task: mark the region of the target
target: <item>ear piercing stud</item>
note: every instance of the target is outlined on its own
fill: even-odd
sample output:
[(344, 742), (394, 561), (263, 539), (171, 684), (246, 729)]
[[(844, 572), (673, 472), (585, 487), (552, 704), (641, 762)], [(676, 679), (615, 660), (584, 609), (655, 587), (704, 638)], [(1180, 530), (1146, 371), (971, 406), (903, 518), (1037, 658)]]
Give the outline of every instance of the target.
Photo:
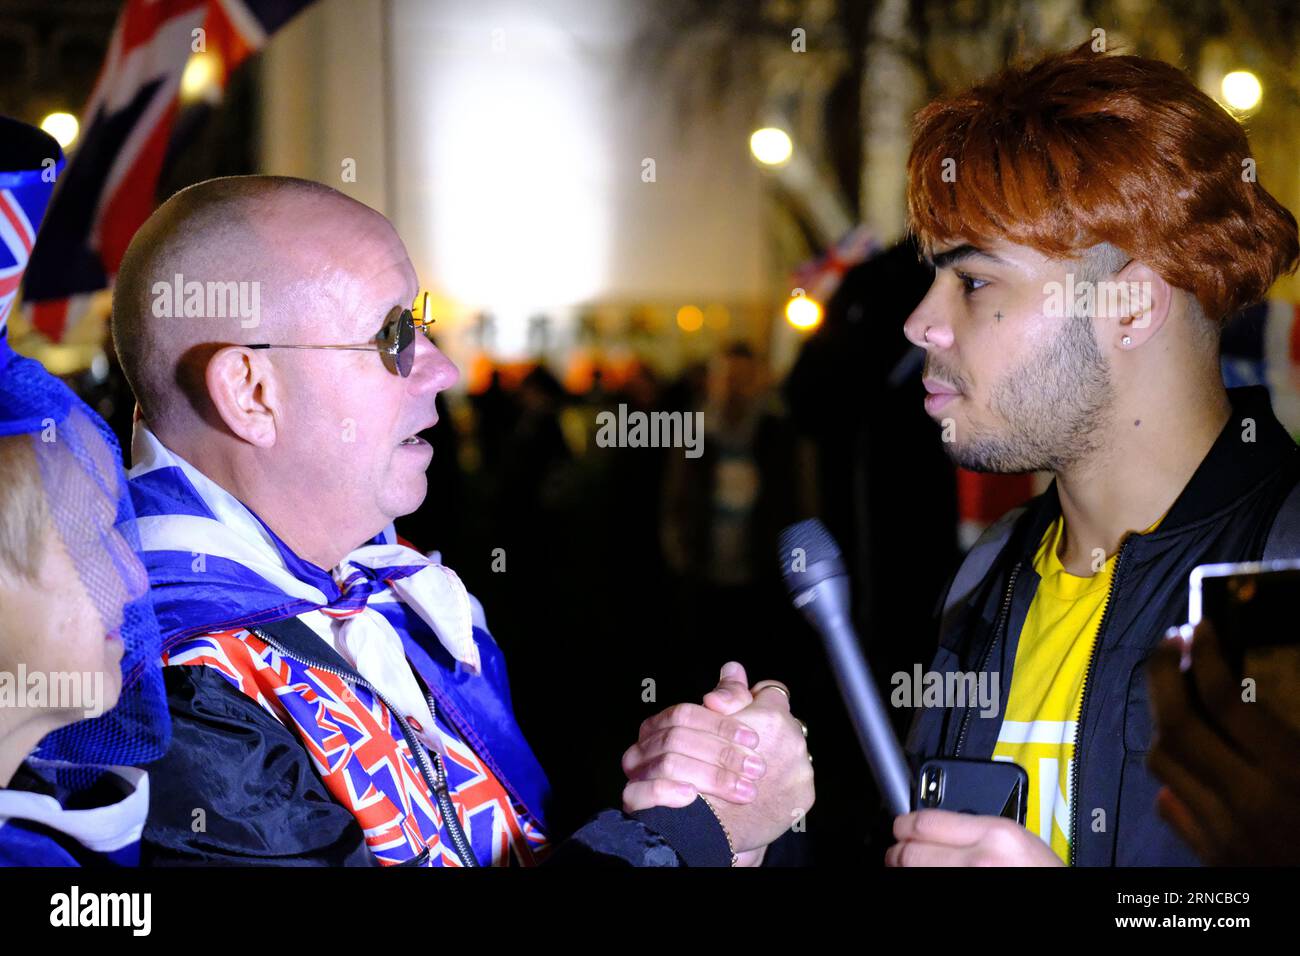
[(1127, 335), (1122, 337), (1121, 344), (1125, 346), (1131, 345), (1132, 341), (1131, 337)]

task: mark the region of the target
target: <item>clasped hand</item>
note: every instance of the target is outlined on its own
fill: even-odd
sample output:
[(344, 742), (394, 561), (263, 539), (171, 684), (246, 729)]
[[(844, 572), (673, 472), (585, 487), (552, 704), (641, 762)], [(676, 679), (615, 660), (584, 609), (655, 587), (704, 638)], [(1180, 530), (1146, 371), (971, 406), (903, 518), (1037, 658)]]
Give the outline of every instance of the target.
[(624, 753), (621, 764), (628, 781), (623, 793), (624, 810), (630, 812), (654, 806), (684, 807), (704, 795), (726, 830), (739, 865), (759, 865), (766, 847), (807, 813), (814, 801), (813, 771), (802, 726), (791, 714), (789, 692), (776, 681), (762, 681), (750, 688), (744, 667), (731, 661), (722, 668), (719, 683), (698, 705), (681, 702), (653, 716), (642, 723), (637, 741)]

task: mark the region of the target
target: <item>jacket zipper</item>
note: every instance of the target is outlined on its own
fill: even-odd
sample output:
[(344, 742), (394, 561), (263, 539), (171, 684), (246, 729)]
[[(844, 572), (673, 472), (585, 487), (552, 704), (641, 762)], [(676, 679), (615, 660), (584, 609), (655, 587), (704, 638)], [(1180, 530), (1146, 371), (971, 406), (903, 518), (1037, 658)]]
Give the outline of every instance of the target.
[[(985, 652), (976, 671), (977, 675), (983, 672), (987, 665), (1007, 623), (1015, 586), (1022, 564), (1017, 564), (1012, 570), (1004, 597), (1003, 603), (998, 616), (993, 638)], [(968, 706), (964, 712), (953, 756), (959, 757), (965, 739), (972, 708)]]
[[(432, 756), (441, 786), (440, 790), (435, 788), (435, 794), (450, 835), (456, 847), (458, 856), (466, 866), (477, 867), (478, 863), (471, 849), (461, 827), (447, 788), (445, 770), (440, 756), (436, 752)], [(436, 722), (437, 706), (431, 694), (426, 693), (425, 697), (431, 714)], [(419, 752), (422, 756), (426, 751), (421, 747)]]
[[(259, 628), (253, 627), (248, 630), (283, 656), (307, 666), (316, 668), (366, 688), (382, 702), (396, 720), (409, 747), (415, 756), (423, 779), (434, 797), (460, 860), (465, 867), (477, 867), (478, 863), (468, 844), (448, 792), (445, 770), (439, 753), (432, 754), (433, 772), (430, 771), (423, 745), (415, 735), (402, 715), (379, 690), (363, 678), (351, 675), (324, 663), (304, 660), (291, 654), (275, 639)], [(429, 856), (427, 845), (419, 856), (401, 865), (421, 865), (421, 861)], [(426, 693), (426, 699), (436, 723), (436, 706), (431, 696)]]
[(1090, 687), (1089, 679), (1102, 645), (1114, 594), (1118, 584), (1121, 567), (1129, 542), (1127, 538), (1119, 550), (1107, 593), (1105, 605), (1083, 677), (1079, 713), (1074, 741), (1073, 757), (1070, 778), (1071, 822), (1069, 846), (1069, 866), (1075, 866), (1076, 851), (1079, 822), (1079, 806), (1078, 791), (1082, 754), (1080, 747)]

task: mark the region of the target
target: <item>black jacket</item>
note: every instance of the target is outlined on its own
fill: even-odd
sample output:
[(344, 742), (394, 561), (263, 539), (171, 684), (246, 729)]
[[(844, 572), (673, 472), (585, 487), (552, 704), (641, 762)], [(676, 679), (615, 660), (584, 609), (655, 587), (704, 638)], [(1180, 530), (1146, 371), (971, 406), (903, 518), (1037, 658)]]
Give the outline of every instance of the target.
[[(147, 768), (151, 782), (149, 812), (141, 842), (141, 863), (152, 866), (240, 865), (249, 866), (378, 866), (355, 816), (330, 794), (297, 734), (232, 685), (218, 670), (200, 665), (172, 665), (163, 669), (173, 733), (167, 754)], [(545, 865), (628, 866), (729, 866), (731, 856), (726, 833), (707, 805), (698, 798), (692, 805), (677, 809), (658, 807), (630, 814), (605, 809), (551, 852)], [(312, 631), (294, 618), (260, 626), (310, 662), (325, 661), (354, 682), (362, 678)]]
[[(1265, 388), (1230, 389), (1233, 412), (1226, 426), (1158, 528), (1149, 534), (1131, 534), (1123, 543), (1116, 560), (1108, 607), (1102, 620), (1087, 677), (1075, 751), (1072, 862), (1077, 865), (1197, 865), (1196, 856), (1157, 815), (1154, 798), (1161, 785), (1145, 766), (1153, 729), (1144, 664), (1168, 628), (1188, 620), (1188, 573), (1200, 564), (1254, 560), (1268, 557), (1300, 557), (1296, 518), (1300, 505), (1300, 449), (1273, 415)], [(1017, 642), (1039, 580), (1032, 559), (1045, 531), (1061, 512), (1054, 482), (1047, 491), (994, 525), (968, 555), (944, 600), (938, 649), (931, 670), (1001, 674), (998, 715), (984, 718), (978, 706), (922, 709), (914, 721), (906, 749), (917, 760), (935, 756), (991, 757), (1013, 683)]]

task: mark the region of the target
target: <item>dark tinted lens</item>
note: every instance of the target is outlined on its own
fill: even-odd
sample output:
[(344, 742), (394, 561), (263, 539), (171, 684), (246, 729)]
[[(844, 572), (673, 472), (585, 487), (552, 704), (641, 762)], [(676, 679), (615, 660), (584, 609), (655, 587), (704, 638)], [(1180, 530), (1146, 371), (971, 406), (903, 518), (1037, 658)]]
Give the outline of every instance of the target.
[(404, 309), (400, 316), (397, 328), (397, 366), (399, 374), (403, 377), (409, 376), (413, 365), (415, 350), (413, 346), (415, 331), (413, 316), (409, 309)]
[(413, 358), (413, 351), (409, 346), (413, 336), (413, 321), (410, 311), (395, 306), (376, 338), (385, 367), (390, 371), (404, 377), (409, 374)]

